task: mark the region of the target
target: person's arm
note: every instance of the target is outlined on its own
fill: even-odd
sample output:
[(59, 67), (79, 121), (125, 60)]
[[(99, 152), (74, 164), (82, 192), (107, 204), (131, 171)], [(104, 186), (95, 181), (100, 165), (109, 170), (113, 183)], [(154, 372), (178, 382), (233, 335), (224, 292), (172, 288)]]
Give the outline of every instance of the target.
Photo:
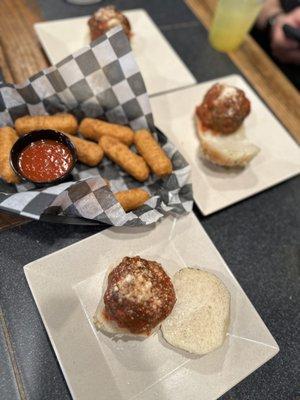
[(283, 9), (281, 7), (279, 0), (266, 0), (264, 3), (263, 7), (257, 19), (256, 24), (259, 29), (263, 29), (267, 28), (268, 21), (269, 21), (271, 17), (279, 16), (279, 15), (284, 13)]
[(256, 25), (259, 29), (268, 31), (270, 38), (270, 45), (273, 56), (284, 63), (300, 64), (300, 48), (299, 43), (295, 40), (287, 38), (284, 33), (282, 28), (285, 23), (296, 28), (300, 28), (300, 7), (297, 7), (288, 13), (284, 13), (280, 5), (279, 0), (266, 0), (257, 20)]

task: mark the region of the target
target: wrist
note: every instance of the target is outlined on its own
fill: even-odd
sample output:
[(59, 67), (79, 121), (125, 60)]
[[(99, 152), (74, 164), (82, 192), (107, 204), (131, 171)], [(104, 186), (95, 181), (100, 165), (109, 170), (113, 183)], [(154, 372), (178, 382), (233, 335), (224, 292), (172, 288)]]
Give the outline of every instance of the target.
[(278, 20), (284, 13), (281, 9), (280, 11), (278, 11), (269, 16), (266, 21), (266, 25), (265, 27), (269, 30), (271, 30), (275, 24), (276, 24)]
[(268, 28), (269, 22), (270, 20), (275, 19), (282, 14), (284, 14), (284, 10), (279, 7), (274, 7), (267, 9), (263, 9), (258, 18), (256, 24), (259, 29), (263, 30), (267, 28)]

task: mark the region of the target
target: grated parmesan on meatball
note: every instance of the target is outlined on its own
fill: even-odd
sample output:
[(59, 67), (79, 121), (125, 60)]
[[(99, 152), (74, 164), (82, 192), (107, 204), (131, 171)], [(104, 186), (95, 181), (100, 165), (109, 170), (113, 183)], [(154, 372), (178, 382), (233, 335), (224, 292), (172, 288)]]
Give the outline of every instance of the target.
[(127, 17), (114, 6), (105, 6), (107, 7), (102, 7), (97, 10), (88, 21), (89, 26), (91, 35), (91, 39), (94, 40), (102, 35), (109, 30), (121, 24), (124, 31), (129, 39), (131, 35), (131, 27)]
[(196, 112), (197, 116), (201, 122), (204, 129), (210, 129), (214, 131), (228, 134), (236, 131), (250, 112), (250, 103), (243, 91), (235, 87), (217, 83), (210, 88), (208, 92), (207, 92), (201, 105), (196, 108)]
[(125, 257), (120, 264), (111, 271), (108, 277), (108, 284), (104, 296), (104, 305), (105, 303), (104, 315), (107, 319), (116, 321), (121, 328), (126, 328), (132, 333), (149, 335), (153, 329), (169, 315), (173, 308), (176, 301), (175, 291), (170, 278), (166, 273), (160, 264), (154, 261), (150, 261), (137, 257)]

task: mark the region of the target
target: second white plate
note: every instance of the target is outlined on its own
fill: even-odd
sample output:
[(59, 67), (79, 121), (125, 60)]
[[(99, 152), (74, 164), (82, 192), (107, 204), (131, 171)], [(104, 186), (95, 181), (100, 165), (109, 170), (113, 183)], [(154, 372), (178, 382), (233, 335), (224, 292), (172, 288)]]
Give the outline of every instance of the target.
[[(206, 82), (184, 89), (151, 98), (152, 109), (156, 125), (162, 130), (177, 147), (191, 165), (194, 199), (203, 214), (208, 215), (253, 195), (296, 175), (300, 172), (300, 149), (285, 129), (271, 113), (242, 77), (235, 74), (221, 79)], [(252, 161), (248, 166), (242, 169), (227, 169), (217, 166), (205, 161), (200, 157), (199, 142), (195, 127), (194, 116), (196, 106), (200, 104), (207, 90), (216, 82), (223, 82), (237, 87), (244, 90), (251, 103), (251, 112), (244, 122), (244, 129), (249, 139), (261, 149), (260, 153)]]
[[(131, 41), (132, 49), (143, 76), (148, 93), (150, 95), (186, 86), (195, 83), (196, 80), (161, 33), (148, 14), (143, 9), (137, 9), (124, 12), (131, 24), (134, 35)], [(90, 43), (90, 38), (89, 29), (87, 23), (89, 16), (57, 20), (46, 22), (36, 23), (34, 26), (40, 41), (51, 63), (55, 64), (65, 57)]]

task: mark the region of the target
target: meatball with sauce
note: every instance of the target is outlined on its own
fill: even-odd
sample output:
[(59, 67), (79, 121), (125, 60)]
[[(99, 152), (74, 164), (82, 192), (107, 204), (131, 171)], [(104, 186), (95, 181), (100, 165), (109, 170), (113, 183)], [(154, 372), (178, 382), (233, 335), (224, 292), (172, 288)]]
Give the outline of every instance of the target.
[(207, 92), (201, 105), (196, 108), (196, 114), (201, 122), (204, 129), (209, 129), (226, 134), (234, 132), (239, 128), (244, 120), (250, 112), (250, 102), (246, 97), (244, 92), (241, 90), (232, 86), (217, 83), (211, 87), (209, 91)]
[(154, 261), (149, 261), (138, 256), (133, 257), (125, 257), (118, 266), (113, 269), (108, 275), (107, 288), (104, 294), (104, 309), (103, 314), (106, 319), (116, 322), (120, 328), (124, 328), (133, 334), (150, 335), (155, 327), (159, 324), (171, 313), (176, 301), (175, 291), (171, 280), (160, 264)]
[(88, 21), (92, 41), (96, 39), (112, 28), (121, 25), (124, 31), (129, 39), (131, 35), (131, 27), (129, 21), (125, 15), (121, 11), (117, 10), (115, 6), (105, 6), (107, 7), (102, 7), (97, 10)]

